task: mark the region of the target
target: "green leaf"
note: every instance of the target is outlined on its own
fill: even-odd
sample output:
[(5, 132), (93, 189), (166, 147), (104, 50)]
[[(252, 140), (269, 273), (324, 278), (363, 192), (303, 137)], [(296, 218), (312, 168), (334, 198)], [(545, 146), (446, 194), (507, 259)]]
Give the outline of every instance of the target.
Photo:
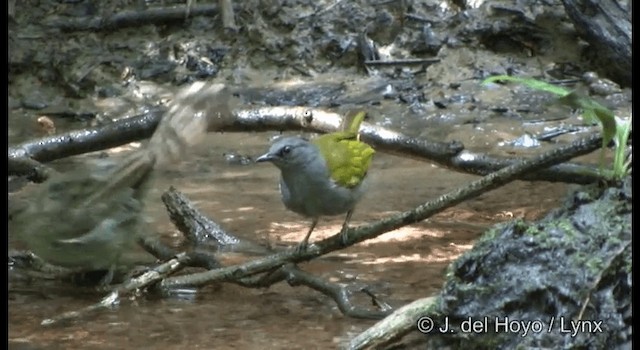
[(558, 99), (558, 101), (573, 108), (582, 109), (584, 118), (592, 121), (595, 119), (601, 123), (603, 130), (603, 145), (607, 145), (613, 138), (616, 134), (616, 124), (615, 117), (612, 111), (598, 103), (598, 102), (589, 97), (584, 96), (574, 91)]
[(588, 121), (593, 121), (598, 120), (601, 124), (603, 128), (603, 146), (605, 146), (612, 140), (616, 133), (616, 124), (613, 112), (589, 97), (584, 96), (561, 87), (550, 84), (545, 82), (530, 78), (515, 77), (506, 75), (500, 75), (487, 78), (481, 84), (492, 83), (498, 81), (510, 81), (522, 84), (536, 90), (552, 93), (559, 96), (558, 102), (562, 103), (576, 109), (582, 109), (584, 118)]
[(498, 81), (511, 81), (516, 82), (537, 90), (553, 93), (554, 94), (563, 97), (571, 93), (570, 91), (564, 88), (554, 85), (538, 80), (530, 78), (526, 78), (516, 77), (505, 75), (500, 75), (496, 76), (493, 76), (485, 79), (481, 84), (485, 84), (492, 83)]
[(627, 143), (628, 139), (631, 129), (631, 117), (627, 120), (622, 120), (618, 121), (618, 127), (616, 135), (616, 149), (614, 154), (613, 173), (613, 177), (619, 179), (627, 175), (628, 175), (631, 162), (631, 159), (625, 160), (626, 156)]
[(490, 77), (484, 80), (482, 84), (492, 83), (498, 81), (510, 81), (522, 84), (536, 90), (552, 93), (560, 97), (556, 100), (575, 109), (581, 109), (583, 116), (587, 122), (599, 121), (602, 126), (602, 133), (603, 141), (601, 155), (601, 167), (604, 162), (604, 151), (606, 147), (615, 136), (617, 142), (614, 163), (613, 176), (618, 178), (627, 173), (630, 165), (624, 164), (624, 158), (626, 142), (625, 136), (629, 134), (628, 125), (622, 124), (618, 127), (615, 116), (611, 110), (603, 106), (593, 99), (575, 92), (531, 78), (523, 78), (504, 75)]

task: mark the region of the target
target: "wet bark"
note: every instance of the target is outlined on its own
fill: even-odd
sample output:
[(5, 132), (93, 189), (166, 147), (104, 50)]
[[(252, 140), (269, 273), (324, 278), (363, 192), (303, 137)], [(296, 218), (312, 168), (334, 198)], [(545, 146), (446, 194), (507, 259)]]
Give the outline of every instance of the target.
[[(615, 187), (593, 185), (582, 187), (568, 197), (563, 207), (556, 209), (541, 220), (529, 223), (518, 221), (498, 225), (484, 234), (474, 247), (451, 265), (445, 285), (437, 297), (415, 308), (408, 305), (351, 340), (349, 349), (382, 348), (417, 329), (429, 335), (421, 338), (420, 348), (529, 348), (544, 344), (549, 348), (631, 348), (632, 322), (631, 297), (632, 278), (631, 273), (632, 256), (631, 247), (632, 186), (630, 176)], [(464, 328), (464, 321), (481, 325), (474, 333)], [(416, 315), (429, 318), (429, 322), (418, 324)], [(533, 326), (525, 331), (524, 325)]]
[(151, 8), (141, 11), (124, 11), (105, 17), (60, 18), (55, 18), (45, 21), (45, 25), (69, 32), (78, 31), (101, 31), (112, 30), (115, 28), (132, 27), (153, 24), (164, 24), (176, 21), (183, 21), (189, 16), (212, 16), (220, 13), (220, 6), (207, 4), (206, 5), (160, 8)]
[(576, 29), (582, 36), (596, 51), (595, 55), (602, 68), (610, 78), (623, 86), (632, 86), (632, 81), (631, 69), (632, 65), (631, 16), (629, 9), (622, 8), (617, 0), (563, 0), (564, 6)]
[[(163, 112), (155, 110), (146, 114), (117, 121), (111, 125), (70, 132), (23, 143), (9, 148), (8, 154), (10, 159), (21, 158), (30, 158), (43, 162), (83, 153), (105, 149), (145, 138), (152, 134), (162, 117)], [(365, 123), (360, 133), (364, 141), (372, 145), (376, 150), (436, 163), (452, 170), (483, 176), (520, 161), (521, 159), (498, 158), (465, 150), (463, 143), (456, 141), (445, 143), (413, 138), (401, 133), (378, 126), (369, 125)], [(209, 123), (209, 132), (222, 131), (232, 132), (278, 130), (294, 130), (305, 129), (318, 132), (334, 132), (340, 124), (341, 116), (335, 113), (303, 107), (265, 107), (261, 108), (233, 111), (233, 118), (214, 118)], [(522, 180), (562, 182), (586, 184), (604, 179), (596, 167), (573, 163), (566, 163), (522, 175)], [(219, 111), (214, 107), (210, 113)], [(592, 151), (600, 147), (595, 145)], [(21, 172), (28, 171), (21, 168)]]

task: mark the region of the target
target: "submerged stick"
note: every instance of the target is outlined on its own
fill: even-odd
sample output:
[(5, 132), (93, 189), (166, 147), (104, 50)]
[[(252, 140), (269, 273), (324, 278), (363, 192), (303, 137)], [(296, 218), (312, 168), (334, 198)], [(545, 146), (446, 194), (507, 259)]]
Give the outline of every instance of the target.
[(111, 292), (100, 301), (82, 309), (81, 310), (66, 312), (55, 317), (43, 320), (40, 325), (47, 326), (83, 317), (97, 311), (114, 307), (120, 302), (121, 296), (132, 292), (138, 289), (145, 288), (155, 283), (178, 270), (182, 268), (184, 263), (188, 258), (186, 254), (181, 254), (176, 257), (137, 277), (128, 281)]

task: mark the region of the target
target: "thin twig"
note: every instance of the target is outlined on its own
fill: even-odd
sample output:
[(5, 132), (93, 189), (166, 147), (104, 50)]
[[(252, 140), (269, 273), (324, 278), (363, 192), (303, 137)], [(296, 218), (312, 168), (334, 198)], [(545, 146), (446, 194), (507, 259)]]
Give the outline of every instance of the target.
[(577, 321), (583, 320), (582, 319), (583, 315), (590, 300), (590, 296), (588, 295), (583, 303), (583, 304), (581, 308), (577, 317)]
[(312, 13), (298, 17), (297, 19), (300, 20), (311, 17), (318, 16), (319, 16), (329, 11), (341, 3), (344, 0), (334, 0), (334, 2), (326, 7), (318, 10)]
[[(137, 241), (139, 245), (156, 258), (161, 261), (166, 261), (181, 253), (163, 243), (156, 235), (142, 235)], [(208, 269), (214, 269), (222, 266), (213, 254), (207, 252), (195, 251), (190, 251), (185, 253), (187, 258), (184, 262), (184, 265), (190, 267), (198, 267)]]
[(322, 293), (333, 299), (342, 313), (347, 316), (355, 318), (368, 319), (380, 319), (390, 314), (392, 309), (376, 310), (370, 310), (359, 308), (353, 305), (350, 300), (350, 293), (347, 287), (342, 285), (330, 282), (301, 270), (293, 264), (289, 264), (282, 267), (282, 270), (286, 277), (287, 282), (292, 286), (303, 285)]
[(120, 299), (119, 295), (117, 291), (114, 291), (110, 293), (99, 302), (77, 311), (71, 311), (63, 313), (55, 317), (42, 320), (41, 323), (42, 326), (49, 326), (66, 321), (79, 318), (89, 314), (96, 311), (104, 309), (108, 309), (118, 304)]
[(91, 305), (80, 310), (74, 311), (66, 312), (55, 317), (43, 320), (40, 325), (48, 326), (65, 321), (81, 318), (93, 312), (111, 308), (120, 302), (121, 296), (142, 288), (146, 288), (180, 269), (184, 266), (183, 262), (189, 258), (185, 254), (181, 254), (176, 257), (146, 272), (140, 276), (130, 280), (118, 287), (97, 303)]
[(374, 66), (397, 66), (402, 65), (406, 66), (411, 65), (417, 65), (432, 64), (440, 62), (440, 59), (436, 58), (432, 58), (428, 59), (405, 59), (387, 60), (381, 61), (383, 60), (365, 60), (364, 63), (365, 65)]
[(433, 19), (421, 16), (414, 14), (409, 13), (405, 13), (405, 15), (404, 15), (406, 19), (414, 20), (420, 22), (429, 23), (427, 24), (432, 24), (441, 22), (441, 20), (437, 19)]

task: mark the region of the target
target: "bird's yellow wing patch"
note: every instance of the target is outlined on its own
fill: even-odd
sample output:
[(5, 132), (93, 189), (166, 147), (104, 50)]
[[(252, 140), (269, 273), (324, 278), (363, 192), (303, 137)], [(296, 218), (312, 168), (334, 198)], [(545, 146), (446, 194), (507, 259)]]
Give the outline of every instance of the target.
[(357, 127), (351, 126), (349, 131), (342, 131), (323, 135), (317, 138), (312, 141), (320, 150), (324, 157), (331, 174), (331, 178), (338, 184), (342, 186), (351, 188), (360, 184), (366, 175), (371, 163), (375, 151), (367, 144), (358, 140)]

